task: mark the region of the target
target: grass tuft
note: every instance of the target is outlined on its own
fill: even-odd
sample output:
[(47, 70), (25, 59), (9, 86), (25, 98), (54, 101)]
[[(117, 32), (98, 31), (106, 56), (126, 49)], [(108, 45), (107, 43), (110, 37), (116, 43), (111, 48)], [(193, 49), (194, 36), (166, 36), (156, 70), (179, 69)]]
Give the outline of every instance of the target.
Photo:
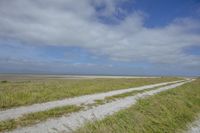
[(3, 81), (0, 82), (2, 83), (8, 83), (8, 81), (7, 80), (3, 80)]

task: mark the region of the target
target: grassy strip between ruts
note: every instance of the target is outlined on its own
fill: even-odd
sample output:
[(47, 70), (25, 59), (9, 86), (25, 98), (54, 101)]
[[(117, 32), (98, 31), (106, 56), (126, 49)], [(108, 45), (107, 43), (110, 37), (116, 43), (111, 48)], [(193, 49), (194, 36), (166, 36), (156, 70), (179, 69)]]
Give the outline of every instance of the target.
[(32, 124), (36, 124), (42, 121), (44, 121), (50, 118), (58, 117), (69, 113), (76, 112), (82, 109), (84, 107), (72, 105), (68, 105), (68, 106), (59, 107), (55, 108), (45, 111), (38, 112), (34, 113), (27, 114), (23, 116), (16, 119), (13, 119), (5, 121), (0, 122), (0, 132), (4, 131), (8, 131), (16, 128), (19, 127), (27, 126)]
[(102, 100), (95, 100), (95, 105), (99, 105), (110, 102), (111, 101), (116, 100), (120, 98), (124, 98), (130, 96), (134, 96), (134, 95), (148, 91), (155, 90), (159, 88), (171, 85), (173, 84), (168, 84), (166, 85), (165, 85), (149, 89), (140, 90), (136, 90), (129, 92), (116, 95), (106, 97)]
[(169, 84), (165, 85), (153, 88), (141, 90), (137, 90), (129, 92), (116, 95), (107, 97), (104, 99), (109, 101), (110, 100), (118, 99), (119, 98), (123, 98), (129, 96), (131, 96), (141, 93), (148, 91), (155, 90), (159, 88), (171, 85), (172, 84)]
[(73, 132), (76, 133), (171, 133), (180, 132), (184, 130), (190, 122), (191, 122), (197, 117), (200, 112), (200, 78), (194, 81), (181, 86), (171, 90), (166, 91), (144, 99), (139, 100), (136, 104), (128, 108), (118, 112), (101, 120), (89, 123)]
[(0, 83), (0, 110), (6, 109), (19, 106), (50, 101), (57, 100), (65, 98), (72, 97), (89, 94), (95, 93), (104, 92), (120, 89), (140, 86), (145, 85), (158, 83), (172, 81), (176, 80), (180, 80), (180, 78), (167, 77), (163, 77), (161, 78), (147, 78), (113, 79), (43, 79), (39, 80), (21, 81), (22, 80), (16, 81), (4, 81)]

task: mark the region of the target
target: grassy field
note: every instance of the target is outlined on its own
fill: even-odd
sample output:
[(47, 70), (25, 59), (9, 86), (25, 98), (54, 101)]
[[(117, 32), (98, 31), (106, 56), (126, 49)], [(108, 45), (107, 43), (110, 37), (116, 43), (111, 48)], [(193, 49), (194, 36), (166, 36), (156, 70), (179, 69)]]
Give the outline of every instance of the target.
[(34, 113), (27, 114), (23, 116), (16, 119), (13, 119), (5, 121), (1, 121), (0, 124), (0, 132), (4, 131), (8, 131), (16, 128), (38, 123), (42, 121), (44, 121), (50, 118), (61, 117), (59, 116), (65, 115), (72, 112), (76, 112), (82, 109), (83, 107), (73, 105), (69, 105), (69, 106), (58, 107), (53, 109), (48, 110)]
[(140, 100), (134, 105), (127, 109), (121, 111), (113, 115), (109, 116), (102, 120), (87, 124), (73, 133), (169, 133), (182, 132), (187, 126), (191, 122), (199, 115), (200, 111), (200, 79), (197, 80), (192, 82), (168, 91), (162, 92), (158, 94), (142, 100)]
[(5, 80), (1, 80), (0, 83), (0, 110), (13, 107), (25, 105), (30, 105), (30, 104), (43, 102), (61, 99), (71, 97), (83, 95), (88, 94), (103, 92), (120, 89), (139, 86), (150, 84), (158, 83), (162, 82), (178, 80), (179, 78), (164, 77), (162, 78), (141, 78), (135, 79), (137, 78), (129, 79), (75, 79), (55, 79), (21, 80)]

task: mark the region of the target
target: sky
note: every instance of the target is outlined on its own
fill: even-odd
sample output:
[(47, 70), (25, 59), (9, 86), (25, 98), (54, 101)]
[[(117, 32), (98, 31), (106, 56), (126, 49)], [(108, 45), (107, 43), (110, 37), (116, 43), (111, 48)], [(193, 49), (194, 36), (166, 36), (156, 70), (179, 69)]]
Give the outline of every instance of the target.
[(167, 75), (200, 76), (200, 0), (0, 0), (0, 73), (24, 73), (47, 74), (91, 74), (114, 75)]

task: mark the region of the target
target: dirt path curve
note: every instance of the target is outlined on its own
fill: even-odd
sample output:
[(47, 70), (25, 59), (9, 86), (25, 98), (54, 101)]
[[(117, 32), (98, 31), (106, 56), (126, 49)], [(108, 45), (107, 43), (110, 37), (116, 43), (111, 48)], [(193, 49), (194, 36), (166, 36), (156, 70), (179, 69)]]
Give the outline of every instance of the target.
[[(81, 111), (76, 113), (71, 113), (73, 114), (65, 116), (55, 119), (49, 119), (49, 120), (29, 127), (19, 128), (12, 131), (10, 132), (15, 133), (36, 133), (40, 132), (44, 133), (61, 132), (64, 130), (66, 132), (70, 132), (72, 128), (73, 130), (79, 127), (89, 120), (93, 120), (95, 115), (96, 120), (97, 119), (101, 119), (108, 115), (112, 114), (122, 109), (126, 108), (130, 106), (136, 102), (138, 98), (143, 98), (148, 96), (153, 95), (160, 92), (180, 86), (186, 83), (191, 81), (187, 81), (170, 85), (154, 90), (149, 91), (122, 99), (121, 99), (95, 107), (91, 109), (89, 109), (85, 111)], [(70, 127), (70, 129), (68, 128), (66, 127)], [(56, 131), (54, 130), (57, 129)]]
[(30, 113), (42, 111), (50, 109), (67, 105), (76, 105), (93, 103), (95, 101), (93, 100), (103, 99), (108, 96), (110, 96), (124, 93), (129, 92), (135, 90), (139, 90), (148, 89), (160, 86), (183, 81), (185, 80), (178, 80), (180, 81), (166, 82), (157, 84), (149, 85), (138, 87), (126, 89), (124, 89), (112, 91), (101, 93), (86, 95), (76, 97), (72, 98), (69, 98), (61, 100), (48, 102), (39, 104), (35, 104), (27, 106), (23, 106), (15, 108), (2, 111), (0, 111), (0, 121), (17, 118), (25, 114)]

